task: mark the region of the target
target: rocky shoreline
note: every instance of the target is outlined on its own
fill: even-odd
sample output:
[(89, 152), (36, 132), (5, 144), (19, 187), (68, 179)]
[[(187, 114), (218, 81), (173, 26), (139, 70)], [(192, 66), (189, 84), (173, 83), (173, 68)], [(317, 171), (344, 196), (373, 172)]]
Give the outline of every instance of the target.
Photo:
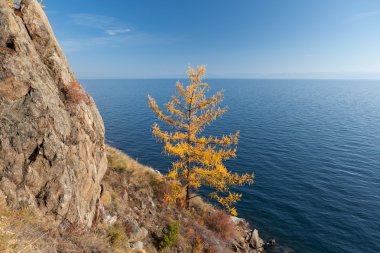
[(275, 239), (273, 239), (265, 241), (259, 236), (259, 232), (256, 228), (252, 230), (250, 225), (245, 219), (237, 217), (231, 216), (232, 221), (244, 231), (245, 237), (240, 238), (234, 245), (236, 253), (237, 252), (254, 252), (252, 253), (261, 252), (265, 252), (266, 249), (272, 249), (276, 246), (276, 242)]

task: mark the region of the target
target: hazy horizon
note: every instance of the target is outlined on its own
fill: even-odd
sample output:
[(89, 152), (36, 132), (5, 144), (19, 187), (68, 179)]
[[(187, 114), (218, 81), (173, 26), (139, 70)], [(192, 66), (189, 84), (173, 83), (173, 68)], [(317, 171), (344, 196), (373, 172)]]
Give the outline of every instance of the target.
[[(204, 78), (207, 80), (222, 80), (229, 79), (234, 80), (232, 79), (240, 80), (238, 79), (255, 80), (379, 80), (380, 76), (370, 77), (361, 76), (355, 77), (287, 77), (283, 76), (279, 77), (273, 76), (269, 76), (263, 77), (259, 76), (255, 77), (245, 77), (239, 76), (225, 77), (210, 75), (208, 75)], [(122, 80), (145, 79), (159, 79), (176, 80), (174, 79), (183, 80), (188, 78), (184, 75), (182, 76), (141, 76), (119, 77), (108, 77), (104, 78), (80, 77), (77, 79), (81, 80)]]

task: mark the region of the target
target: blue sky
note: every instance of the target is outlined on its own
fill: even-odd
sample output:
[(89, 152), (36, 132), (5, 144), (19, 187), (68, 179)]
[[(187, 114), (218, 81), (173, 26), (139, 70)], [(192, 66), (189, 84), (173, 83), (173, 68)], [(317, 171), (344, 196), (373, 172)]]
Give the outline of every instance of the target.
[(194, 0), (190, 1), (172, 0), (116, 0), (112, 1), (86, 0), (44, 0), (45, 10), (50, 20), (56, 35), (74, 70), (79, 78), (132, 78), (183, 77), (189, 64), (193, 66), (208, 64), (208, 77), (233, 78), (362, 78), (380, 78), (380, 0)]

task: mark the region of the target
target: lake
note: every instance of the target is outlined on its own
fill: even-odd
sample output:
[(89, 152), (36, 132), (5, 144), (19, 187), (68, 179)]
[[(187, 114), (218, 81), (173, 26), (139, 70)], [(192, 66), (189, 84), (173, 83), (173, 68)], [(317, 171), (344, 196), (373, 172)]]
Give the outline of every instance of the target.
[[(208, 127), (206, 133), (219, 135), (240, 130), (240, 137), (236, 159), (228, 162), (228, 167), (240, 172), (255, 172), (255, 182), (251, 187), (238, 188), (243, 194), (242, 200), (237, 206), (239, 214), (257, 228), (264, 239), (275, 238), (280, 245), (285, 245), (290, 252), (353, 252), (380, 253), (380, 80), (236, 80), (210, 79), (211, 93), (223, 89), (225, 93), (224, 103), (229, 109), (225, 115)], [(106, 135), (107, 143), (123, 151), (140, 162), (164, 172), (170, 167), (170, 159), (162, 154), (162, 144), (156, 142), (151, 133), (151, 125), (156, 121), (155, 116), (148, 107), (148, 94), (155, 98), (160, 106), (169, 101), (175, 90), (175, 80), (155, 79), (129, 80), (81, 80), (84, 87), (94, 98), (101, 113), (106, 127)]]

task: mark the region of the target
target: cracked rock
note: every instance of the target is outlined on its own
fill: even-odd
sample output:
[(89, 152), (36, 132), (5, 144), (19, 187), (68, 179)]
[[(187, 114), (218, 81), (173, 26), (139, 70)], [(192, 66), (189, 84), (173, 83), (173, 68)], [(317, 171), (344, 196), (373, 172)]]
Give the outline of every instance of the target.
[(88, 97), (86, 101), (77, 100), (75, 104), (69, 104), (65, 93), (76, 80), (70, 67), (54, 35), (44, 11), (36, 0), (22, 0), (17, 10), (11, 9), (4, 1), (0, 1), (0, 197), (8, 206), (16, 208), (31, 206), (44, 215), (52, 215), (59, 221), (79, 222), (90, 227), (93, 220), (100, 192), (100, 182), (107, 168), (104, 139), (104, 126), (100, 115), (92, 99)]

